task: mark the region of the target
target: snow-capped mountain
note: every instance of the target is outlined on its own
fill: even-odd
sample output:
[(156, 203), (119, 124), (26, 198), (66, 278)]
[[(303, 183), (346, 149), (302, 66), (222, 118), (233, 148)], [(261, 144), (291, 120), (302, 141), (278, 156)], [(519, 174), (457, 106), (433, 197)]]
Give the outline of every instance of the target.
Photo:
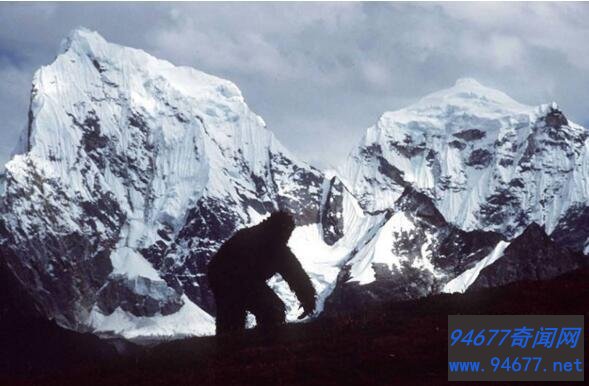
[[(396, 298), (411, 298), (441, 291), (464, 292), (471, 284), (484, 282), (497, 285), (520, 279), (543, 279), (580, 266), (584, 262), (576, 253), (587, 253), (589, 242), (589, 143), (587, 130), (569, 121), (554, 103), (537, 107), (522, 105), (501, 92), (485, 87), (471, 79), (461, 79), (452, 87), (425, 97), (410, 107), (383, 114), (375, 126), (369, 128), (361, 143), (350, 155), (341, 173), (344, 182), (366, 213), (386, 212), (386, 217), (371, 231), (373, 236), (351, 253), (343, 267), (335, 292), (328, 302), (328, 308), (339, 310), (369, 301)], [(533, 240), (560, 252), (547, 254), (554, 259), (529, 259), (520, 244), (531, 245)], [(529, 268), (537, 263), (545, 266), (534, 271)], [(489, 267), (507, 265), (503, 270)], [(487, 272), (496, 272), (489, 280)], [(515, 238), (523, 232), (527, 237)]]
[(397, 111), (384, 113), (376, 124), (368, 129), (360, 145), (349, 158), (343, 173), (354, 194), (358, 197), (363, 208), (373, 211), (392, 207), (406, 186), (412, 186), (432, 198), (437, 208), (448, 221), (465, 230), (480, 229), (499, 232), (509, 238), (516, 236), (532, 221), (545, 226), (548, 233), (554, 231), (559, 221), (569, 208), (579, 205), (585, 206), (589, 199), (589, 150), (588, 133), (586, 129), (569, 121), (554, 103), (537, 107), (522, 105), (501, 92), (488, 88), (471, 79), (460, 79), (453, 87), (427, 96), (412, 106)]
[(21, 152), (6, 165), (6, 185), (2, 216), (3, 250), (13, 271), (39, 301), (46, 314), (68, 328), (123, 332), (132, 329), (127, 335), (212, 332), (213, 318), (203, 310), (211, 310), (211, 299), (203, 277), (208, 257), (238, 228), (257, 222), (271, 210), (286, 209), (295, 214), (298, 225), (317, 223), (323, 187), (323, 173), (298, 160), (284, 148), (266, 128), (263, 120), (249, 109), (235, 84), (190, 68), (178, 67), (138, 50), (111, 44), (94, 32), (78, 28), (64, 40), (55, 61), (34, 74), (28, 130)]
[[(235, 230), (259, 222), (272, 211), (282, 209), (292, 212), (298, 225), (288, 243), (312, 279), (319, 296), (318, 311), (351, 309), (373, 301), (414, 298), (441, 291), (453, 292), (525, 278), (531, 265), (546, 265), (534, 278), (545, 278), (584, 263), (566, 247), (588, 254), (589, 144), (587, 130), (569, 121), (555, 104), (535, 108), (519, 104), (506, 95), (469, 80), (461, 80), (452, 88), (428, 96), (409, 108), (385, 114), (351, 153), (342, 171), (320, 171), (297, 159), (266, 129), (264, 121), (249, 109), (235, 84), (188, 67), (179, 67), (141, 51), (106, 42), (98, 33), (77, 28), (63, 42), (54, 62), (36, 71), (33, 81), (28, 127), (11, 161), (6, 166), (0, 210), (0, 258), (35, 301), (42, 313), (67, 328), (131, 338), (211, 334), (214, 329), (214, 306), (205, 276), (207, 261)], [(286, 302), (290, 321), (299, 315), (297, 300), (278, 275), (268, 282)], [(522, 259), (522, 250), (536, 239), (551, 250), (539, 260)]]

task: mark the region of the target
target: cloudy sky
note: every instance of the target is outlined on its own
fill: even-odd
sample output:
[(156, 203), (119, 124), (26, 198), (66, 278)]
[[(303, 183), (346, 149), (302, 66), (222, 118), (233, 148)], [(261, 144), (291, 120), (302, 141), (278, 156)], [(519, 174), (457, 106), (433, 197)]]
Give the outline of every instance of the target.
[(404, 107), (430, 92), (451, 86), (459, 77), (474, 77), (484, 84), (503, 90), (521, 102), (534, 105), (556, 100), (572, 120), (588, 125), (589, 118), (589, 5), (579, 3), (517, 4), (488, 4), (401, 3), (229, 4), (3, 4), (0, 9), (0, 163), (6, 161), (26, 120), (31, 78), (37, 68), (52, 61), (64, 36), (73, 28), (81, 26), (96, 30), (110, 41), (143, 49), (156, 56), (232, 80), (240, 87), (250, 107), (263, 117), (281, 141), (297, 155), (321, 167), (336, 165), (360, 139), (365, 128), (373, 124), (383, 112)]

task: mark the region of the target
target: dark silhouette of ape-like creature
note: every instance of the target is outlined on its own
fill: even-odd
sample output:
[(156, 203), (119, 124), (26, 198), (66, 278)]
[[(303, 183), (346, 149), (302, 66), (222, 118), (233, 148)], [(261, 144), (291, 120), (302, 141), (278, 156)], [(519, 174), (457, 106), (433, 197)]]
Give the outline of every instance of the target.
[(216, 330), (218, 335), (245, 329), (246, 310), (255, 315), (257, 325), (261, 328), (273, 327), (285, 323), (285, 305), (265, 282), (278, 272), (288, 284), (299, 300), (304, 311), (299, 318), (312, 314), (315, 308), (316, 293), (310, 279), (295, 256), (286, 245), (295, 225), (293, 219), (289, 214), (282, 212), (275, 212), (267, 219), (258, 225), (238, 231), (227, 241), (212, 258), (208, 266), (208, 280), (214, 295), (217, 309)]

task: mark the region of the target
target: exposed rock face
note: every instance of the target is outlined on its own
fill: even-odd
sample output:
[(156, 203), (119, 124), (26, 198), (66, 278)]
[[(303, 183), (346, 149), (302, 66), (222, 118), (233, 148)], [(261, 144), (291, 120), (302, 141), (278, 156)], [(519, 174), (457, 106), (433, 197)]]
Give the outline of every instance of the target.
[(473, 290), (485, 287), (494, 287), (521, 280), (542, 280), (552, 278), (585, 265), (588, 259), (581, 254), (572, 251), (558, 246), (545, 232), (543, 228), (533, 222), (522, 234), (513, 240), (505, 250), (503, 255), (499, 260), (483, 269), (468, 290)]
[(336, 289), (325, 305), (327, 311), (343, 311), (350, 308), (361, 308), (363, 304), (383, 302), (391, 299), (400, 300), (417, 298), (440, 292), (444, 284), (489, 254), (501, 239), (500, 234), (483, 231), (464, 231), (446, 222), (429, 197), (408, 187), (392, 209), (386, 212), (383, 224), (370, 241), (353, 254), (340, 275)]
[(551, 238), (560, 246), (568, 248), (576, 252), (589, 255), (589, 206), (579, 204), (569, 208), (565, 214), (559, 221), (555, 229), (551, 235)]
[(138, 277), (131, 279), (121, 275), (113, 275), (107, 283), (97, 294), (97, 305), (102, 312), (106, 314), (112, 314), (118, 306), (123, 310), (128, 312), (136, 316), (153, 316), (159, 313), (163, 315), (168, 315), (177, 312), (184, 304), (181, 298), (181, 294), (169, 287), (162, 280), (161, 282), (153, 281), (143, 277)]
[(8, 324), (15, 324), (25, 319), (41, 318), (44, 316), (34, 298), (32, 298), (15, 276), (8, 264), (5, 255), (0, 252), (0, 326), (4, 327)]
[(323, 234), (323, 238), (327, 244), (332, 245), (343, 237), (344, 228), (343, 207), (343, 197), (345, 188), (342, 182), (335, 176), (329, 180), (328, 184), (325, 188), (325, 196), (321, 210), (321, 221)]

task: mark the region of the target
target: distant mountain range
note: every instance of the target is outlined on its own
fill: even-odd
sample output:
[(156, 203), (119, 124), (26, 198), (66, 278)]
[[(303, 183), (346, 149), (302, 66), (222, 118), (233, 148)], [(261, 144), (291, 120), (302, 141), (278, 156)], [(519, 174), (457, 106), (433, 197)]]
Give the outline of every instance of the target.
[[(263, 120), (248, 108), (239, 89), (230, 82), (187, 67), (177, 67), (139, 50), (108, 43), (96, 32), (77, 28), (63, 41), (56, 61), (36, 71), (33, 81), (28, 127), (15, 154), (6, 166), (0, 214), (1, 262), (34, 300), (39, 312), (67, 329), (130, 338), (161, 337), (212, 334), (214, 305), (204, 274), (208, 259), (235, 230), (258, 223), (273, 210), (288, 210), (298, 222), (289, 244), (311, 276), (319, 295), (319, 309), (345, 310), (370, 302), (415, 298), (439, 292), (459, 292), (526, 279), (546, 279), (585, 265), (589, 251), (589, 131), (569, 121), (555, 103), (534, 107), (522, 105), (501, 92), (486, 87), (471, 79), (461, 79), (451, 88), (429, 95), (406, 109), (384, 113), (338, 171), (320, 171), (292, 155), (267, 128)], [(287, 303), (289, 319), (296, 319), (298, 303), (279, 276), (270, 282)]]

